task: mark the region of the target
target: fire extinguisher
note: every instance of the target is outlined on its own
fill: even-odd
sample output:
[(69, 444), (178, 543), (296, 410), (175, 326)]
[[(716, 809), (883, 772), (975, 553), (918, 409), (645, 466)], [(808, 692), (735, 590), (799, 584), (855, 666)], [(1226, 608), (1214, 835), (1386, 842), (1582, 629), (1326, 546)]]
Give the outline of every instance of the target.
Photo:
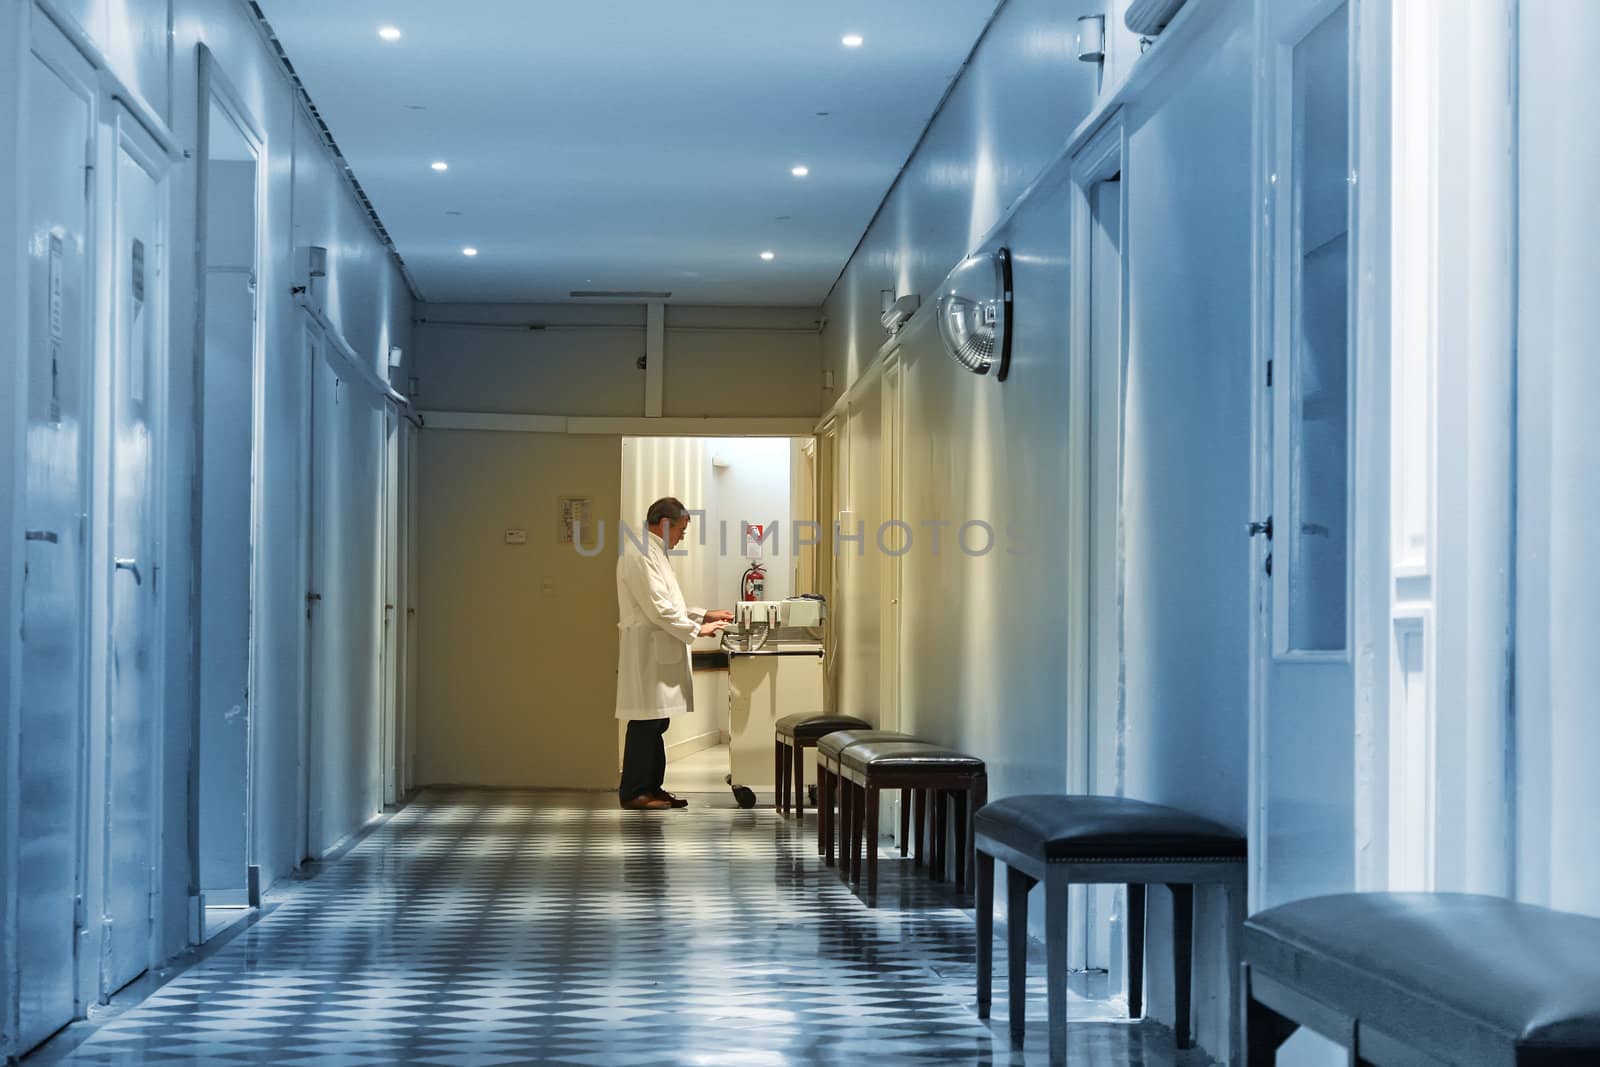
[(760, 601), (764, 599), (765, 580), (765, 571), (759, 563), (753, 563), (745, 571), (741, 580), (741, 600), (749, 602)]

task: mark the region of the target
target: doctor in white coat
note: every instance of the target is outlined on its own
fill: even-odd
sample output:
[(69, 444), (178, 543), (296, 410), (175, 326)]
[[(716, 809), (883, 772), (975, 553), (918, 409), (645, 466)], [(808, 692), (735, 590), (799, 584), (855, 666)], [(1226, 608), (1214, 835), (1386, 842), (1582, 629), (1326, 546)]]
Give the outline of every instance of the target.
[(691, 516), (679, 499), (668, 497), (651, 504), (646, 519), (648, 534), (643, 550), (625, 537), (619, 540), (617, 583), (619, 614), (619, 653), (616, 718), (628, 721), (619, 789), (622, 808), (637, 810), (653, 810), (687, 806), (687, 802), (662, 789), (666, 767), (664, 736), (672, 715), (693, 711), (692, 661), (690, 647), (697, 636), (714, 636), (733, 618), (730, 611), (705, 611), (687, 607), (667, 553), (683, 539)]

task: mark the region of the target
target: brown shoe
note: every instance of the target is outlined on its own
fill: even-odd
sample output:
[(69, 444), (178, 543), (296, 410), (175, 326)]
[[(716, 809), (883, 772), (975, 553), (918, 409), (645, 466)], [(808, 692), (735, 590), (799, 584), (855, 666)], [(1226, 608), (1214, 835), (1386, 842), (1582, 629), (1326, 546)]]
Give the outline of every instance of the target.
[(685, 808), (689, 805), (687, 800), (676, 796), (664, 790), (657, 790), (650, 795), (655, 799), (667, 801), (672, 808), (677, 809)]
[(622, 808), (628, 810), (666, 810), (672, 808), (672, 802), (660, 799), (647, 794), (641, 794), (621, 803)]

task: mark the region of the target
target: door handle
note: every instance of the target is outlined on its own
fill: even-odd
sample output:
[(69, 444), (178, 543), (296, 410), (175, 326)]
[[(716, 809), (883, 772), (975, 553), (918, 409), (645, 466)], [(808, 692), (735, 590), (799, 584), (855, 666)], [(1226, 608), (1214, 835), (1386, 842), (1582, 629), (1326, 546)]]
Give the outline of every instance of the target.
[(321, 594), (313, 592), (307, 594), (306, 599), (308, 603), (319, 602), (323, 599)]
[(43, 542), (53, 544), (59, 544), (59, 536), (55, 531), (47, 530), (29, 530), (25, 532), (25, 541), (30, 542)]
[(142, 578), (140, 570), (136, 560), (131, 558), (118, 558), (114, 560), (115, 570), (125, 570), (131, 573), (137, 585), (142, 586)]

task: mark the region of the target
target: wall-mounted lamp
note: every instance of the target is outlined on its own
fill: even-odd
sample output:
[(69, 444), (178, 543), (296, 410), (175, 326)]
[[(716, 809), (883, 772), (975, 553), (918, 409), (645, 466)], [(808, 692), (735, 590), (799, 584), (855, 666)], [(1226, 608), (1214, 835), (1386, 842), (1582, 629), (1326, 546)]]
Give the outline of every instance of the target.
[(893, 301), (883, 313), (880, 320), (883, 326), (891, 335), (896, 334), (916, 311), (920, 305), (920, 297), (916, 294), (908, 294)]
[(1105, 15), (1100, 15), (1082, 16), (1077, 20), (1079, 29), (1078, 57), (1081, 61), (1099, 63), (1105, 59)]

